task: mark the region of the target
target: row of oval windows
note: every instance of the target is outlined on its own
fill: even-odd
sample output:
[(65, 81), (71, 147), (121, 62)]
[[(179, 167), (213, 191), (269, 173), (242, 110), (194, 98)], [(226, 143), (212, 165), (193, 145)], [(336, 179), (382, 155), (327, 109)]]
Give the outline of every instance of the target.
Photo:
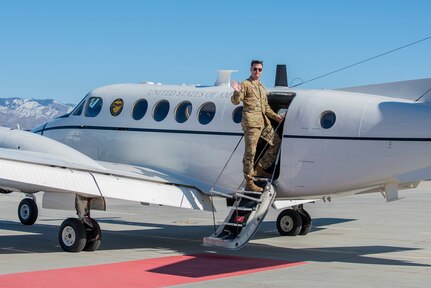
[[(198, 121), (203, 125), (210, 123), (214, 118), (216, 111), (216, 105), (212, 102), (203, 103), (198, 110)], [(188, 101), (183, 101), (177, 105), (174, 112), (175, 120), (179, 123), (183, 123), (188, 120), (192, 112), (192, 104)], [(100, 112), (102, 108), (103, 102), (102, 98), (98, 97), (90, 97), (84, 114), (87, 117), (96, 117)], [(158, 122), (164, 120), (169, 113), (170, 105), (167, 100), (162, 100), (157, 102), (153, 110), (153, 119)], [(132, 115), (133, 119), (138, 120), (142, 119), (145, 115), (148, 109), (148, 104), (147, 100), (142, 98), (136, 102), (133, 108)], [(122, 112), (124, 104), (123, 99), (119, 98), (111, 103), (110, 110), (111, 116), (118, 116)], [(235, 123), (240, 123), (242, 119), (242, 113), (243, 107), (239, 106), (233, 111), (232, 118)], [(81, 115), (85, 103), (81, 103), (73, 113), (73, 115)]]

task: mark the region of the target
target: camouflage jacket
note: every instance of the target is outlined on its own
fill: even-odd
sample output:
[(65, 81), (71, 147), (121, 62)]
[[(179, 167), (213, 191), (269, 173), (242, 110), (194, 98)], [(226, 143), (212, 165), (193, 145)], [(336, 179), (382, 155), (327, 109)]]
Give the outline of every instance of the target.
[(241, 83), (241, 90), (238, 92), (235, 91), (231, 97), (231, 101), (234, 105), (238, 105), (241, 101), (243, 102), (242, 123), (243, 128), (250, 127), (258, 127), (262, 128), (271, 124), (267, 117), (276, 120), (277, 115), (270, 107), (266, 96), (267, 92), (263, 85), (260, 81), (254, 81), (250, 78), (249, 78)]

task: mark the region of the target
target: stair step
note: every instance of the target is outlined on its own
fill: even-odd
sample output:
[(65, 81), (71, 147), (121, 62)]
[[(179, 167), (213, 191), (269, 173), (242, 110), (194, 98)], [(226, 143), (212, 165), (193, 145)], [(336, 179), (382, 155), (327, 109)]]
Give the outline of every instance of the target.
[(231, 206), (230, 210), (231, 208), (231, 210), (246, 211), (255, 211), (255, 208), (239, 207), (241, 206), (235, 207), (236, 206)]
[(256, 177), (255, 175), (254, 180), (257, 181), (261, 181), (264, 182), (262, 181), (269, 182), (270, 180), (270, 178), (262, 177)]
[(227, 222), (223, 222), (222, 225), (231, 226), (240, 227), (244, 227), (245, 225), (246, 224), (235, 223)]
[(242, 193), (253, 194), (260, 195), (264, 192), (259, 192), (250, 190), (246, 190), (243, 188), (241, 188), (237, 190), (237, 193)]
[(259, 203), (263, 201), (259, 198), (252, 197), (241, 193), (236, 193), (235, 195), (239, 197), (255, 201)]
[[(246, 192), (242, 193), (235, 193), (234, 197), (236, 200), (234, 205), (230, 208), (229, 213), (224, 221), (212, 235), (208, 237), (204, 237), (203, 242), (204, 246), (219, 247), (227, 249), (238, 249), (247, 244), (256, 232), (266, 215), (275, 197), (275, 192), (272, 185), (268, 182), (263, 193), (250, 193)], [(255, 195), (260, 198), (251, 197)]]

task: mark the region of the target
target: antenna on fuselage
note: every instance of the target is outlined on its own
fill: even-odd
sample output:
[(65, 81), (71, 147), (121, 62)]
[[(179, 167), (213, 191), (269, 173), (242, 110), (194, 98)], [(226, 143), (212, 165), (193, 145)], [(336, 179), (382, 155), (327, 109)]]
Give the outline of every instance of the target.
[(288, 87), (287, 69), (285, 64), (278, 64), (276, 70), (275, 85), (273, 86), (278, 87)]
[(238, 72), (238, 70), (217, 70), (218, 76), (214, 86), (225, 86), (230, 87), (230, 77), (233, 72)]

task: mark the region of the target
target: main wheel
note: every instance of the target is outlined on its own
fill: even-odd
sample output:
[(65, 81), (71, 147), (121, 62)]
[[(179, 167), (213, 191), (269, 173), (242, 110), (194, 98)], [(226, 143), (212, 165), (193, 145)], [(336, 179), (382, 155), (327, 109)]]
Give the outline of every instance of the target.
[(301, 230), (302, 226), (302, 222), (301, 217), (297, 211), (291, 209), (287, 209), (282, 211), (279, 215), (277, 219), (277, 229), (280, 234), (284, 236), (294, 236), (298, 235)]
[(300, 233), (299, 231), (299, 235), (307, 235), (309, 232), (311, 228), (312, 220), (309, 214), (304, 210), (300, 210), (299, 213), (300, 216), (302, 221), (302, 227)]
[(87, 242), (83, 250), (86, 251), (95, 251), (100, 247), (102, 239), (102, 236), (100, 227), (97, 221), (91, 218), (89, 218), (92, 224), (92, 227), (85, 225), (86, 227)]
[(79, 252), (83, 250), (86, 245), (87, 241), (87, 236), (85, 227), (83, 223), (79, 219), (75, 218), (69, 218), (62, 222), (60, 229), (58, 237), (60, 245), (64, 251), (69, 252)]
[(33, 225), (37, 219), (38, 215), (38, 208), (36, 203), (33, 199), (29, 198), (24, 198), (20, 203), (18, 207), (18, 215), (20, 222), (24, 225)]

